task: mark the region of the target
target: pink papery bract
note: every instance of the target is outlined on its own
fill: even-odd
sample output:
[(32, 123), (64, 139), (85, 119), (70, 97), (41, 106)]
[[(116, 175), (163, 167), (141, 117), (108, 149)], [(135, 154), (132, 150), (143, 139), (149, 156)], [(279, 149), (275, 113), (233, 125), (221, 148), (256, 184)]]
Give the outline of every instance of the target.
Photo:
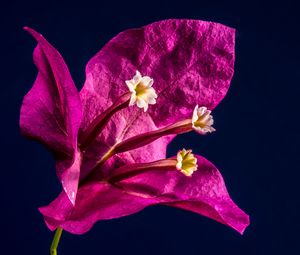
[(80, 171), (80, 154), (77, 150), (77, 136), (82, 118), (82, 109), (79, 95), (68, 69), (62, 57), (53, 46), (48, 43), (44, 37), (28, 27), (24, 28), (37, 40), (38, 44), (34, 51), (33, 57), (38, 70), (38, 74), (33, 86), (24, 98), (21, 109), (20, 118), (20, 126), (22, 134), (28, 137), (39, 141), (47, 146), (54, 154), (57, 160), (57, 173), (70, 200), (74, 203), (77, 191)]
[(241, 233), (245, 230), (249, 223), (249, 218), (242, 210), (238, 208), (230, 198), (226, 189), (222, 176), (213, 164), (201, 156), (197, 156), (199, 170), (194, 173), (192, 177), (186, 177), (174, 168), (174, 171), (161, 171), (154, 168), (113, 184), (106, 182), (91, 182), (79, 189), (78, 195), (75, 207), (69, 202), (67, 196), (63, 193), (49, 205), (39, 209), (45, 217), (48, 226), (53, 230), (59, 226), (72, 233), (77, 234), (82, 234), (88, 231), (96, 221), (121, 217), (135, 213), (143, 209), (147, 206), (157, 204), (166, 205), (192, 211), (210, 218), (229, 226)]

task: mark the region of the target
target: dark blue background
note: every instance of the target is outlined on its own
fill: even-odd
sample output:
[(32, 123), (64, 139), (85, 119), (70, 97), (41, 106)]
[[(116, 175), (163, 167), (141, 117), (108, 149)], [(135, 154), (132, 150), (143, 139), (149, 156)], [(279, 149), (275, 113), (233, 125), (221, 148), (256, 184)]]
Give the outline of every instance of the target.
[(45, 226), (37, 207), (48, 203), (58, 194), (61, 188), (54, 171), (54, 161), (49, 154), (41, 145), (24, 139), (19, 135), (18, 118), (22, 99), (33, 83), (37, 72), (32, 60), (32, 51), (37, 43), (21, 28), (25, 25), (33, 27), (43, 34), (63, 54), (78, 87), (81, 88), (85, 78), (84, 69), (87, 62), (108, 40), (124, 29), (143, 26), (154, 21), (169, 18), (189, 18), (215, 21), (237, 28), (235, 75), (228, 95), (214, 112), (216, 133), (203, 137), (192, 133), (177, 137), (168, 150), (169, 155), (173, 155), (182, 147), (189, 147), (211, 160), (221, 170), (232, 198), (251, 216), (251, 225), (242, 236), (229, 228), (196, 214), (167, 207), (152, 207), (132, 216), (109, 221), (98, 222), (88, 234), (77, 236), (64, 233), (59, 248), (59, 254), (153, 254), (157, 255), (164, 254), (300, 254), (296, 247), (299, 237), (300, 194), (299, 189), (299, 124), (300, 36), (299, 7), (287, 0), (280, 3), (273, 1), (263, 3), (236, 1), (163, 1), (145, 0), (133, 3), (126, 1), (69, 2), (43, 1), (12, 1), (3, 5), (0, 12), (1, 36), (1, 74), (0, 78), (1, 88), (1, 183), (0, 187), (1, 201), (1, 254), (47, 254), (53, 235)]

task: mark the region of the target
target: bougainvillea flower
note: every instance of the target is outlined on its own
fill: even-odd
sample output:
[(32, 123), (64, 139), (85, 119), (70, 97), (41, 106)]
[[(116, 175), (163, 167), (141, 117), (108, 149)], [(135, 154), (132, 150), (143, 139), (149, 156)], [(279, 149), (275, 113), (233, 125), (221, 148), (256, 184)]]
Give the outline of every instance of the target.
[(147, 111), (149, 103), (150, 104), (155, 104), (156, 102), (157, 95), (155, 91), (152, 86), (153, 84), (153, 79), (152, 79), (148, 76), (146, 76), (142, 77), (139, 71), (136, 71), (136, 75), (134, 76), (132, 80), (125, 81), (131, 93), (131, 96), (129, 104), (131, 106), (135, 104), (136, 103), (138, 107), (143, 108), (144, 108), (145, 113)]
[(53, 152), (57, 160), (57, 171), (62, 183), (64, 190), (52, 203), (40, 209), (49, 228), (53, 230), (59, 227), (76, 234), (86, 233), (98, 220), (117, 218), (135, 213), (148, 206), (158, 204), (176, 207), (201, 214), (229, 226), (242, 233), (249, 223), (249, 218), (230, 198), (221, 175), (214, 165), (199, 155), (195, 155), (189, 150), (180, 150), (176, 156), (166, 159), (166, 147), (175, 135), (192, 131), (202, 134), (214, 131), (211, 113), (227, 93), (233, 73), (234, 57), (234, 29), (217, 23), (193, 20), (177, 20), (173, 19), (157, 22), (138, 29), (127, 30), (119, 34), (104, 46), (88, 63), (86, 69), (86, 80), (83, 89), (78, 93), (62, 57), (43, 37), (31, 29), (27, 28), (37, 41), (38, 45), (34, 52), (34, 59), (39, 71), (38, 76), (33, 87), (25, 97), (22, 106), (20, 123), (23, 134), (42, 142)]

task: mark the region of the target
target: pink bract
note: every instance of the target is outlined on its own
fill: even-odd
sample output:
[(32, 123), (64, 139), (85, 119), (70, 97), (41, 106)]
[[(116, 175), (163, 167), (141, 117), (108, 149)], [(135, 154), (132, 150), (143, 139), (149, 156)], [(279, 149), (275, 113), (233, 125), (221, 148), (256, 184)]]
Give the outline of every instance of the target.
[[(33, 87), (25, 97), (21, 109), (20, 126), (24, 135), (42, 142), (53, 152), (57, 161), (57, 172), (65, 190), (49, 205), (40, 209), (50, 230), (60, 227), (75, 234), (82, 234), (89, 230), (96, 221), (121, 217), (137, 212), (150, 205), (161, 204), (189, 210), (204, 215), (229, 226), (242, 233), (249, 223), (249, 217), (230, 200), (220, 173), (211, 163), (198, 155), (198, 170), (190, 179), (175, 170), (163, 172), (155, 169), (140, 173), (117, 182), (110, 181), (120, 168), (127, 166), (129, 170), (138, 164), (155, 161), (166, 157), (166, 147), (176, 133), (171, 133), (147, 142), (142, 146), (114, 155), (103, 164), (96, 164), (116, 144), (138, 135), (151, 132), (191, 117), (195, 105), (205, 106), (211, 110), (221, 101), (226, 94), (233, 74), (234, 56), (234, 29), (217, 23), (194, 20), (178, 20), (174, 19), (157, 22), (138, 29), (127, 30), (119, 34), (104, 46), (88, 63), (86, 69), (86, 79), (83, 89), (78, 93), (62, 57), (42, 36), (31, 29), (27, 29), (39, 43), (34, 52), (34, 59), (39, 72)], [(118, 102), (123, 102), (122, 96), (128, 91), (125, 81), (132, 78), (136, 70), (154, 79), (154, 86), (158, 95), (157, 103), (150, 106), (147, 113), (136, 107), (125, 107), (113, 113), (99, 134), (83, 148), (84, 138), (94, 120)]]
[(171, 206), (195, 212), (206, 216), (231, 227), (241, 233), (245, 230), (249, 223), (249, 218), (242, 210), (238, 208), (230, 198), (226, 189), (222, 176), (213, 164), (201, 156), (197, 156), (199, 170), (190, 178), (183, 175), (175, 169), (167, 172), (154, 169), (135, 175), (123, 181), (112, 184), (108, 182), (92, 181), (82, 186), (79, 190), (75, 207), (70, 203), (65, 193), (61, 193), (59, 197), (46, 207), (39, 208), (41, 212), (44, 216), (49, 228), (53, 230), (59, 226), (68, 231), (75, 234), (81, 234), (87, 232), (97, 220), (104, 220), (121, 217), (135, 213), (150, 205), (158, 204)]
[(28, 27), (24, 28), (38, 41), (38, 45), (35, 49), (33, 55), (34, 61), (38, 69), (38, 74), (36, 79), (32, 88), (23, 99), (20, 116), (20, 125), (22, 134), (30, 138), (35, 139), (44, 144), (53, 152), (57, 162), (57, 174), (63, 184), (64, 189), (73, 203), (76, 196), (79, 178), (80, 160), (80, 153), (77, 152), (77, 137), (82, 118), (82, 107), (79, 95), (68, 69), (63, 59), (56, 49), (46, 41), (44, 37)]

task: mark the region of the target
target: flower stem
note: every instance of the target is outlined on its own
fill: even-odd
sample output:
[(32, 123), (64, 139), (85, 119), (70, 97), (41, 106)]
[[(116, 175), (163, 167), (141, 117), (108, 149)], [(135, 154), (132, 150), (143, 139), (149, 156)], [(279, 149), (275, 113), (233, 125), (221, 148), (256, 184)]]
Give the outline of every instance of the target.
[(50, 255), (57, 255), (57, 250), (58, 244), (60, 240), (60, 238), (62, 234), (63, 229), (59, 227), (58, 227), (55, 233), (50, 249)]

